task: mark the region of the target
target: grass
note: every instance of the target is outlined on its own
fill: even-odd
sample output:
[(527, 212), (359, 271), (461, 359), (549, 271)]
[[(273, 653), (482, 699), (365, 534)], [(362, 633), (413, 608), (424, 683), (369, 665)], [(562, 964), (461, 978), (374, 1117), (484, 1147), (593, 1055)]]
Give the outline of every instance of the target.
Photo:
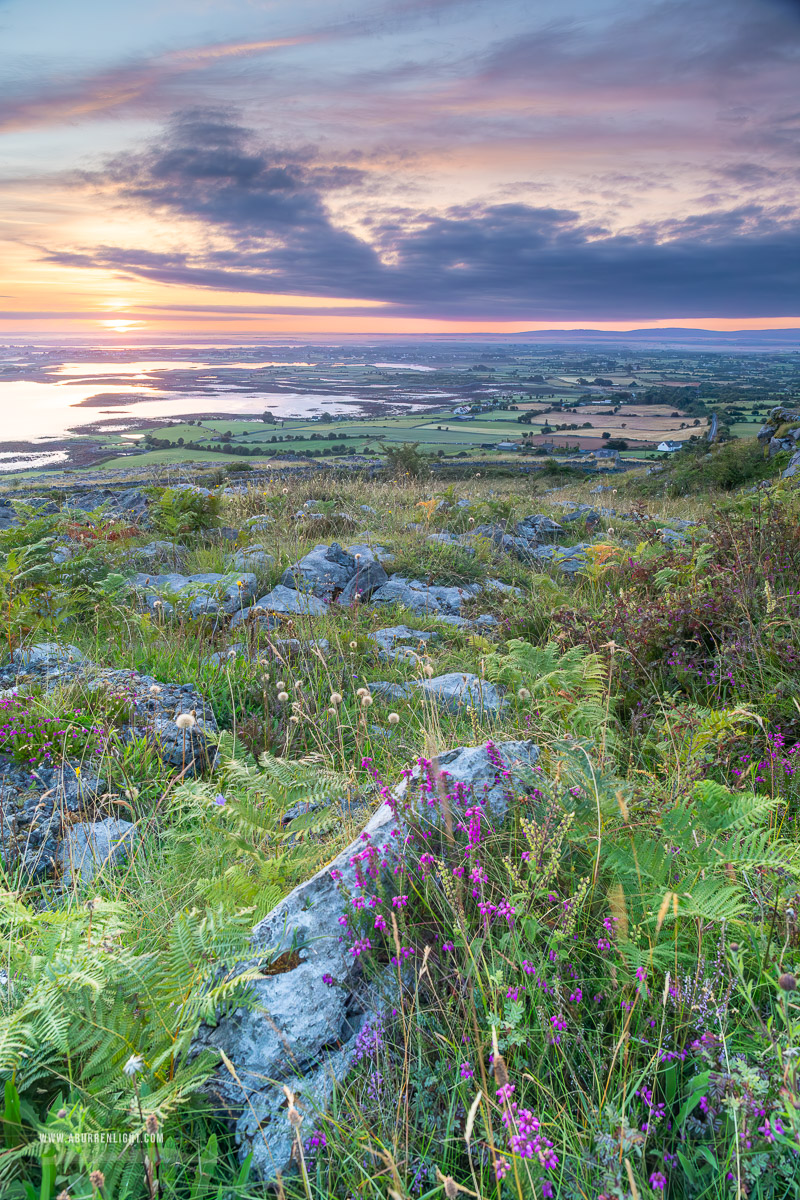
[[(130, 550), (153, 538), (148, 530), (112, 539), (113, 525), (89, 514), (82, 552), (56, 569), (47, 540), (64, 532), (58, 514), (1, 535), (0, 597), (9, 645), (63, 639), (103, 666), (193, 685), (210, 704), (222, 732), (217, 767), (192, 781), (159, 757), (151, 740), (122, 735), (120, 700), (68, 686), (23, 701), (69, 730), (82, 712), (82, 754), (107, 780), (94, 816), (125, 816), (140, 835), (125, 865), (63, 892), (8, 870), (2, 902), (4, 960), (13, 979), (4, 1001), (0, 1063), (6, 1082), (4, 1195), (110, 1199), (112, 1169), (99, 1149), (47, 1157), (43, 1135), (68, 1118), (145, 1135), (118, 1048), (106, 1055), (111, 1074), (98, 1081), (87, 1030), (114, 974), (85, 926), (95, 909), (126, 955), (147, 957), (181, 997), (196, 997), (193, 981), (177, 971), (170, 946), (193, 910), (238, 947), (225, 922), (252, 922), (355, 837), (385, 784), (421, 759), (423, 779), (440, 753), (455, 746), (532, 739), (541, 750), (535, 768), (510, 773), (505, 817), (452, 795), (429, 824), (405, 809), (416, 838), (397, 854), (390, 877), (371, 882), (376, 907), (363, 910), (343, 891), (347, 938), (375, 979), (400, 978), (394, 1001), (361, 1032), (356, 1059), (324, 1114), (305, 1109), (297, 1147), (305, 1168), (281, 1183), (285, 1197), (478, 1195), (489, 1198), (616, 1196), (773, 1200), (798, 1193), (798, 1011), (792, 979), (798, 959), (800, 695), (800, 583), (799, 494), (750, 444), (733, 442), (707, 461), (680, 456), (654, 477), (640, 470), (602, 480), (571, 477), (468, 478), (437, 492), (431, 480), (368, 480), (346, 475), (275, 482), (224, 499), (221, 520), (276, 557), (259, 582), (265, 593), (317, 541), (378, 542), (405, 576), (456, 586), (498, 578), (523, 590), (520, 596), (486, 590), (462, 609), (498, 622), (481, 633), (395, 608), (332, 608), (323, 618), (287, 617), (276, 630), (243, 634), (191, 620), (181, 604), (168, 622), (140, 612), (120, 582)], [(189, 1081), (157, 1114), (185, 1171), (159, 1166), (161, 1195), (255, 1197), (272, 1193), (240, 1167), (226, 1126)], [(484, 540), (473, 548), (430, 542), (436, 532), (463, 533), (486, 519), (509, 525), (534, 512), (563, 517), (566, 501), (615, 508), (597, 532), (586, 568), (573, 580), (509, 557)], [(502, 712), (445, 711), (420, 695), (391, 701), (372, 690), (377, 682), (408, 683), (447, 672), (472, 672), (506, 689)], [(142, 1053), (141, 1097), (164, 1095), (189, 1066), (181, 1055), (156, 1060), (156, 1028), (142, 1023), (126, 1053)], [(369, 634), (400, 622), (433, 635), (414, 660), (383, 660)], [(186, 538), (184, 572), (225, 571), (230, 547), (201, 532)], [(324, 533), (293, 516), (310, 499), (350, 516), (350, 529)], [(39, 1041), (42, 1073), (30, 1072), (10, 1032), (25, 1016)], [(70, 1021), (66, 1044), (29, 1014), (46, 979), (51, 1013)], [(57, 917), (60, 972), (50, 981), (37, 911)], [(133, 1154), (127, 1184), (113, 1183), (113, 1196), (152, 1197), (146, 1166)], [(284, 829), (282, 816), (297, 796), (319, 796), (314, 814)], [(662, 543), (662, 528), (683, 518), (700, 524), (682, 547)], [(103, 1037), (132, 1039), (127, 1015), (109, 1006)], [(194, 1172), (211, 1139), (216, 1149), (203, 1192)], [(265, 530), (246, 532), (245, 520), (267, 512), (273, 519)]]

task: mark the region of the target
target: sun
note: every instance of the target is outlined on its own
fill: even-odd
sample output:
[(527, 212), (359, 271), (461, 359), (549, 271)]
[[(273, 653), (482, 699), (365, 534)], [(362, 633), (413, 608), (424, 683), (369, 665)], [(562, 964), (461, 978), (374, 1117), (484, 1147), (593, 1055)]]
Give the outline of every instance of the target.
[(143, 323), (139, 321), (126, 319), (111, 319), (98, 322), (103, 327), (122, 333), (127, 332), (134, 328), (141, 327)]

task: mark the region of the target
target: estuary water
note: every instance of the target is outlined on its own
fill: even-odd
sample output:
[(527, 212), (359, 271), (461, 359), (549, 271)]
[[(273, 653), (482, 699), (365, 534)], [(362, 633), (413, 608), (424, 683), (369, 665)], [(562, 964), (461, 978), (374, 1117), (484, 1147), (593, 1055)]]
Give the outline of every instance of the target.
[[(189, 416), (217, 413), (225, 414), (260, 415), (266, 408), (281, 417), (309, 417), (321, 412), (353, 414), (359, 399), (354, 396), (243, 391), (209, 388), (199, 391), (170, 392), (133, 381), (137, 372), (126, 371), (115, 365), (112, 372), (117, 375), (134, 375), (130, 384), (79, 381), (49, 382), (16, 381), (0, 383), (0, 442), (61, 438), (84, 427), (115, 418), (129, 418), (133, 423), (150, 418)], [(76, 407), (89, 398), (100, 394), (109, 397), (100, 406)], [(111, 374), (106, 363), (103, 374)]]

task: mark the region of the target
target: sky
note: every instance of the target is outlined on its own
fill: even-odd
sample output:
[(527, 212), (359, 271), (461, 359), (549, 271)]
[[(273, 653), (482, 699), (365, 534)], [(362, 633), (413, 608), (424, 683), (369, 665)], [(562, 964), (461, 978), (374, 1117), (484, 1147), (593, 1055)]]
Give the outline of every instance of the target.
[(254, 0), (0, 0), (0, 37), (5, 68), (0, 86), (0, 334), (195, 335), (505, 333), (541, 328), (689, 326), (717, 329), (800, 326), (800, 0)]

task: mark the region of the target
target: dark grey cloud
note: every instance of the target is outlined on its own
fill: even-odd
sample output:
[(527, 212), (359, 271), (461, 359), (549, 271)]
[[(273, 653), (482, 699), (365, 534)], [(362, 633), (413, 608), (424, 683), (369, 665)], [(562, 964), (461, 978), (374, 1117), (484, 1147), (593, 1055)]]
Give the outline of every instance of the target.
[(179, 115), (162, 138), (141, 155), (127, 155), (110, 161), (104, 174), (106, 180), (117, 185), (122, 196), (230, 227), (243, 235), (248, 228), (260, 235), (265, 229), (308, 230), (328, 223), (322, 194), (364, 183), (364, 173), (348, 165), (319, 165), (313, 148), (282, 149), (255, 145), (252, 133), (232, 119), (224, 110), (195, 110)]
[(460, 205), (437, 213), (401, 209), (371, 216), (368, 240), (335, 223), (327, 198), (348, 189), (357, 194), (365, 179), (356, 167), (325, 162), (312, 148), (284, 149), (260, 146), (249, 132), (224, 112), (194, 110), (175, 121), (163, 138), (138, 155), (112, 161), (101, 178), (128, 203), (200, 224), (210, 236), (197, 238), (195, 251), (159, 252), (113, 247), (47, 252), (48, 261), (72, 266), (97, 267), (155, 281), (246, 293), (274, 293), (382, 301), (393, 314), (437, 318), (529, 320), (652, 319), (673, 316), (797, 316), (800, 271), (800, 220), (789, 206), (768, 208), (754, 203), (641, 226), (621, 235), (583, 217), (576, 210), (517, 203)]

